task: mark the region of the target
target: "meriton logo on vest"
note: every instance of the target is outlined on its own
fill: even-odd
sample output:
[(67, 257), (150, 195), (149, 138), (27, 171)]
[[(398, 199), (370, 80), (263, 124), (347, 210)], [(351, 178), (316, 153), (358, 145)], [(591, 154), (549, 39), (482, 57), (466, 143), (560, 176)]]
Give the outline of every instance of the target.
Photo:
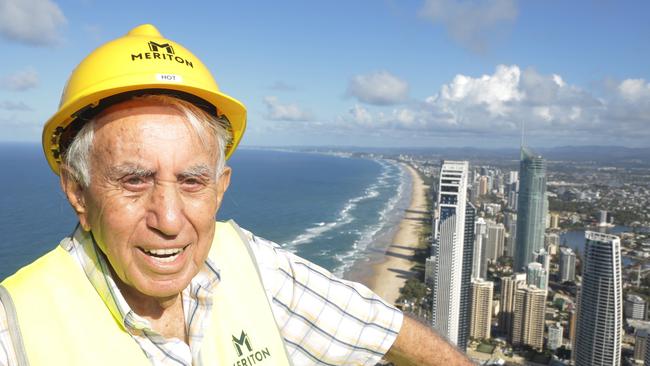
[(136, 54), (132, 53), (131, 58), (132, 61), (141, 60), (168, 60), (171, 62), (175, 62), (186, 65), (189, 67), (193, 68), (193, 63), (189, 60), (179, 56), (175, 54), (173, 47), (168, 43), (163, 43), (161, 44), (153, 41), (149, 41), (148, 46), (149, 52), (141, 52)]
[(232, 342), (239, 359), (233, 362), (233, 366), (252, 366), (262, 362), (271, 356), (268, 347), (261, 349), (254, 350), (252, 344), (248, 335), (242, 330), (238, 338), (232, 334)]

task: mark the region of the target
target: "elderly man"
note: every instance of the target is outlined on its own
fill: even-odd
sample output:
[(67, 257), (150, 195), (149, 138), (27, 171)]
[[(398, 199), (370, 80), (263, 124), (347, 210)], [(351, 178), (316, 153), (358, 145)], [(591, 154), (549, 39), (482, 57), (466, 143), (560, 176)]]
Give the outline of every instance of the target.
[(222, 223), (214, 221), (231, 176), (231, 169), (224, 164), (242, 138), (247, 118), (244, 106), (220, 92), (206, 67), (182, 46), (162, 37), (152, 25), (143, 25), (92, 52), (74, 71), (64, 91), (59, 111), (44, 125), (43, 144), (48, 163), (60, 177), (61, 187), (80, 221), (78, 227), (53, 250), (4, 281), (0, 287), (0, 365), (132, 365), (145, 364), (168, 365), (374, 365), (383, 355), (398, 363), (445, 365), (469, 364), (466, 358), (428, 329), (405, 316), (363, 286), (335, 278), (330, 273), (238, 227), (234, 222)]

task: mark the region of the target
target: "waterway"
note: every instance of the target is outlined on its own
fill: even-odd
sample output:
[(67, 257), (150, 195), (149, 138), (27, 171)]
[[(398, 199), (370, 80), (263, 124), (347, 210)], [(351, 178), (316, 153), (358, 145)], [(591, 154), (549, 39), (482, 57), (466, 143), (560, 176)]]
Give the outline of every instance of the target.
[[(560, 234), (560, 244), (571, 248), (580, 254), (584, 253), (584, 248), (586, 240), (585, 237), (585, 230), (570, 230)], [(610, 228), (604, 228), (590, 229), (593, 231), (598, 231), (616, 235), (626, 232), (634, 232), (632, 231), (650, 233), (650, 228), (635, 228), (624, 226), (615, 226)], [(625, 256), (622, 258), (624, 267), (634, 264), (638, 261), (635, 257), (629, 257)], [(646, 267), (650, 268), (650, 264), (646, 264)]]

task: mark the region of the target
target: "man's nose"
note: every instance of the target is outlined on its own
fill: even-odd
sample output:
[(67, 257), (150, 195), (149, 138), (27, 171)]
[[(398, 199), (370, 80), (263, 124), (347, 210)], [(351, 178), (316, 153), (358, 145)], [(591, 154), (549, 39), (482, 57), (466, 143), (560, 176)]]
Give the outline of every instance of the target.
[(151, 197), (147, 219), (147, 225), (167, 236), (174, 236), (180, 233), (184, 223), (184, 218), (183, 214), (184, 206), (183, 201), (179, 193), (174, 184), (165, 183), (161, 185), (157, 183), (154, 188)]

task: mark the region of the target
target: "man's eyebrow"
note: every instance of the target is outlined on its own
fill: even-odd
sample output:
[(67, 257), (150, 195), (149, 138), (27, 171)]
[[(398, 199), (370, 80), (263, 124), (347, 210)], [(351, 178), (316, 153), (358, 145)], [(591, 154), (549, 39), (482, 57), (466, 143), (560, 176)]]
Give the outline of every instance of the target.
[(215, 174), (214, 169), (204, 164), (199, 164), (191, 167), (185, 170), (177, 175), (178, 178), (205, 177), (210, 178), (215, 178)]
[(121, 177), (129, 175), (133, 175), (141, 177), (149, 177), (155, 175), (155, 173), (153, 170), (145, 168), (139, 165), (131, 163), (128, 163), (119, 165), (110, 168), (110, 175), (116, 177)]

